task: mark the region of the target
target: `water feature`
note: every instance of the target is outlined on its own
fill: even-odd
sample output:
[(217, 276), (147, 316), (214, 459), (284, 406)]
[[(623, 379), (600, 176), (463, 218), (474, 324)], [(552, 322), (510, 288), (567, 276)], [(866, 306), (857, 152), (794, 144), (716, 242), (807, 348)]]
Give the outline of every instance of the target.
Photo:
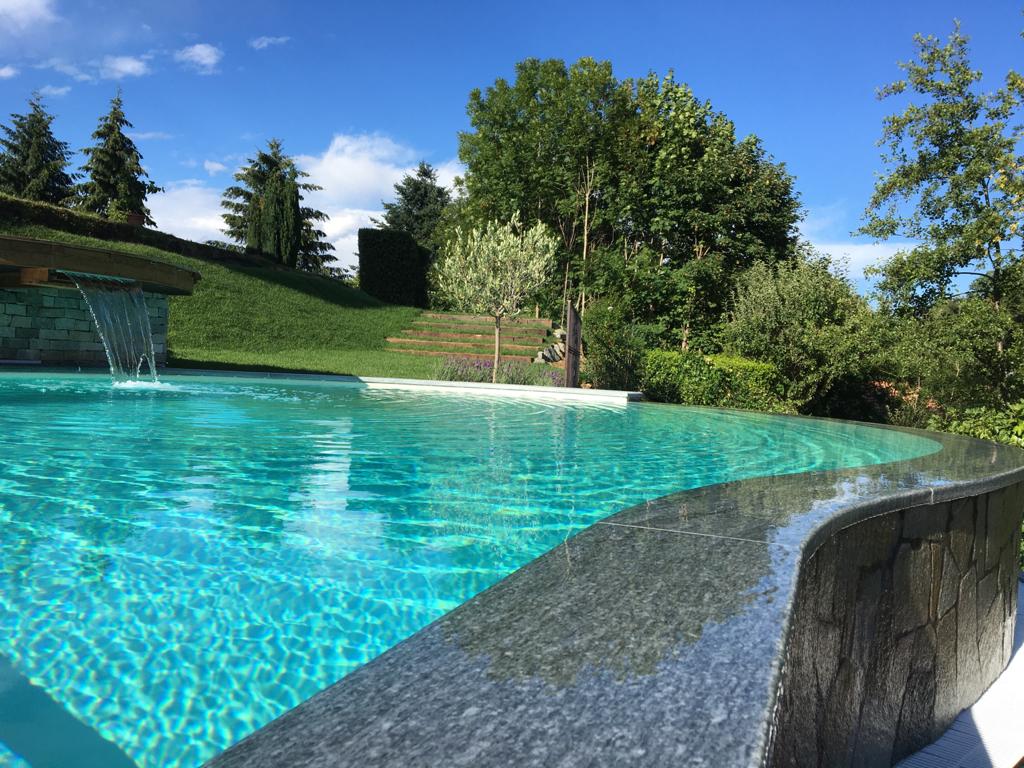
[[(137, 282), (120, 278), (67, 271), (62, 271), (79, 289), (88, 306), (105, 349), (114, 383), (157, 382), (155, 349), (144, 294)], [(147, 374), (143, 378), (143, 365), (147, 367)]]

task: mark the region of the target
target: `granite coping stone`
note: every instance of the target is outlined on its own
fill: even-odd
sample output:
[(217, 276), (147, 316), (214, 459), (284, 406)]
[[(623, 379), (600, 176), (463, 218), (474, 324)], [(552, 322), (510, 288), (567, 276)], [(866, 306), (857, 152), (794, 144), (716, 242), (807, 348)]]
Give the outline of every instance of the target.
[(894, 511), (913, 509), (913, 525), (927, 525), (929, 510), (947, 502), (990, 492), (1024, 480), (1024, 451), (957, 436), (904, 429), (927, 437), (941, 446), (936, 452), (914, 459), (873, 466), (748, 479), (683, 491), (625, 510), (587, 528), (214, 758), (208, 768), (387, 766), (757, 766), (765, 764), (776, 718), (781, 674), (801, 566), (836, 532)]

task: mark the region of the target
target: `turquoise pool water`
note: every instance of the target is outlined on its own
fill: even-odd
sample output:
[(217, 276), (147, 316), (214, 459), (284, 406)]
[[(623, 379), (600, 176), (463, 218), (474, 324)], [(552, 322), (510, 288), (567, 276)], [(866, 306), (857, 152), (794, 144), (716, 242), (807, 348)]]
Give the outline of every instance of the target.
[(72, 744), (76, 766), (195, 766), (593, 522), (628, 506), (686, 488), (746, 477), (887, 462), (934, 452), (938, 444), (913, 435), (839, 423), (645, 404), (587, 404), (367, 389), (313, 380), (169, 377), (166, 391), (115, 389), (107, 376), (0, 373), (0, 765), (61, 765), (61, 750)]

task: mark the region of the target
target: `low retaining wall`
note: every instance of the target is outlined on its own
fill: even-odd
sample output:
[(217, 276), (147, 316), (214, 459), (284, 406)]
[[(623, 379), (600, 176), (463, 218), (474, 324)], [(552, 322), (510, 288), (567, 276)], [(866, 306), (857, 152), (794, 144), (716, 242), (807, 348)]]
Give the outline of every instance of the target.
[[(0, 290), (0, 361), (11, 360), (61, 365), (79, 364), (92, 365), (106, 365), (107, 359), (88, 306), (80, 294), (74, 291), (52, 288), (14, 288)], [(167, 296), (146, 292), (145, 297), (151, 326), (158, 366), (166, 363), (166, 343), (168, 308)]]

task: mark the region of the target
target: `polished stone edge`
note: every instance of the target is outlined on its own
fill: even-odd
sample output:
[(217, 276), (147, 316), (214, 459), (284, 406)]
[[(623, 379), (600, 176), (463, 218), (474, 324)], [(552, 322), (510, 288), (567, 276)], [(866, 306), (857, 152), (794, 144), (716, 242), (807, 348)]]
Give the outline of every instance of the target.
[[(911, 430), (897, 430), (922, 435), (942, 445), (940, 452), (910, 460), (863, 467), (748, 479), (676, 493), (617, 513), (585, 529), (568, 542), (581, 541), (575, 568), (595, 556), (594, 531), (620, 528), (665, 534), (657, 544), (662, 552), (693, 543), (698, 536), (777, 547), (794, 555), (782, 557), (774, 625), (765, 636), (746, 639), (768, 649), (754, 703), (744, 703), (743, 715), (760, 712), (759, 725), (744, 732), (747, 756), (720, 763), (726, 765), (761, 766), (767, 756), (785, 652), (793, 629), (797, 575), (815, 552), (837, 532), (873, 518), (983, 494), (1024, 481), (1024, 451), (957, 436)], [(552, 723), (549, 699), (517, 706), (510, 718), (496, 700), (490, 710), (479, 705), (493, 695), (485, 685), (473, 690), (462, 685), (479, 679), (486, 655), (449, 652), (444, 636), (451, 626), (486, 625), (495, 608), (506, 609), (519, 584), (533, 589), (536, 573), (551, 566), (552, 550), (232, 747), (210, 762), (209, 766), (285, 766), (507, 764), (508, 754), (501, 750), (478, 755), (473, 763), (437, 753), (438, 747), (420, 739), (414, 744), (395, 735), (404, 728), (401, 718), (444, 704), (444, 711), (459, 712), (458, 733), (487, 732), (491, 746), (505, 738), (511, 745), (521, 732), (542, 732), (519, 765), (550, 765), (547, 749), (565, 738)], [(529, 635), (531, 625), (538, 631), (565, 610), (562, 589), (533, 590), (529, 596), (529, 610), (515, 615), (518, 632)], [(606, 737), (592, 729), (574, 743), (575, 756), (564, 765), (608, 764), (601, 758), (586, 755)], [(761, 540), (749, 537), (742, 528), (764, 511), (755, 507), (765, 499), (777, 506)], [(643, 726), (651, 711), (666, 707), (666, 701), (638, 701), (635, 722), (617, 722), (628, 734)], [(560, 712), (593, 705), (564, 690), (555, 699)], [(444, 677), (420, 676), (422, 670), (409, 667), (439, 658)], [(581, 637), (609, 631), (608, 625), (588, 626), (586, 616), (571, 631)], [(866, 491), (837, 501), (829, 493), (844, 482)], [(637, 578), (656, 589), (660, 576), (637, 562)], [(700, 522), (702, 507), (718, 504), (719, 517), (705, 516), (707, 530), (686, 527)], [(649, 752), (631, 759), (618, 758), (615, 764), (659, 764)], [(340, 755), (333, 745), (357, 731), (356, 745)], [(442, 733), (454, 724), (439, 720), (415, 725)], [(712, 551), (704, 568), (731, 568), (731, 560), (716, 561)], [(734, 526), (735, 534), (707, 532), (725, 524)], [(713, 752), (705, 750), (700, 765), (714, 764)], [(681, 524), (675, 515), (686, 505), (690, 514)], [(439, 685), (430, 679), (458, 680), (458, 686)], [(607, 571), (592, 563), (597, 580)], [(683, 748), (685, 734), (681, 734), (675, 749)], [(654, 679), (665, 676), (656, 669)]]
[(435, 392), (456, 395), (481, 395), (514, 398), (542, 398), (576, 401), (604, 401), (627, 402), (643, 400), (642, 392), (526, 385), (517, 385), (374, 377), (304, 373), (243, 371), (167, 367), (161, 372), (165, 375), (171, 375), (284, 380), (319, 381), (350, 385), (370, 389), (394, 389)]

